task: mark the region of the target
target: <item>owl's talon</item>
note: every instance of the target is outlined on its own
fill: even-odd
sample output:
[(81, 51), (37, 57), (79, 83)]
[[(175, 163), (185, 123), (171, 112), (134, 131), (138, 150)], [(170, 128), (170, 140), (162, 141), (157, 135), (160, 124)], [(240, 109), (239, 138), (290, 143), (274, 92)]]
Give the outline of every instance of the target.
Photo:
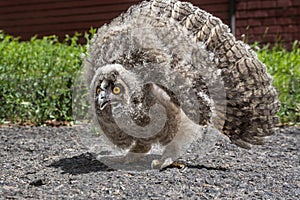
[(184, 163), (174, 162), (169, 166), (171, 167), (175, 167), (181, 170), (185, 170), (187, 167)]

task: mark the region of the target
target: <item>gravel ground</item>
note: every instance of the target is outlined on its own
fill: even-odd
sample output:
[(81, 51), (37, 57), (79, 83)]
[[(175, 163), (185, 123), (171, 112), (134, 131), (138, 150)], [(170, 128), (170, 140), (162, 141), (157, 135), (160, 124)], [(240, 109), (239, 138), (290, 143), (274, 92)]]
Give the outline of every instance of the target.
[(186, 161), (186, 169), (169, 168), (163, 171), (149, 170), (143, 171), (113, 170), (94, 158), (93, 154), (89, 153), (86, 148), (78, 143), (78, 134), (87, 131), (86, 127), (78, 126), (75, 127), (61, 127), (57, 128), (45, 127), (0, 127), (0, 188), (0, 199), (140, 199), (300, 199), (300, 129), (294, 128), (279, 129), (277, 133), (268, 139), (266, 145), (247, 150), (239, 148), (225, 140), (218, 141), (214, 149), (202, 159), (195, 146), (182, 159)]

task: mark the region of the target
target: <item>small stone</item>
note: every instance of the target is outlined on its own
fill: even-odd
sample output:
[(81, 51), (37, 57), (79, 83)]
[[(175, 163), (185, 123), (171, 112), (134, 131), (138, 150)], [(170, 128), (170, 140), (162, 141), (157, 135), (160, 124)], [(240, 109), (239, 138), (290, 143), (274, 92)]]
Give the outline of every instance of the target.
[(46, 184), (44, 182), (42, 179), (37, 179), (33, 181), (28, 184), (34, 186), (38, 187)]

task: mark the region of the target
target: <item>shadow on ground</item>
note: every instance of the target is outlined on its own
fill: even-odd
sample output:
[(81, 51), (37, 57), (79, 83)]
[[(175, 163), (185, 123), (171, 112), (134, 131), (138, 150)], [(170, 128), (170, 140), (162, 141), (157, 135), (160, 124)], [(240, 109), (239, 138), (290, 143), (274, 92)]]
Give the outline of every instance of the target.
[[(69, 158), (64, 158), (54, 162), (49, 165), (48, 167), (60, 168), (63, 172), (64, 173), (68, 173), (73, 175), (84, 174), (88, 173), (101, 171), (104, 172), (114, 171), (114, 168), (112, 168), (108, 166), (102, 162), (96, 159), (96, 158), (93, 154), (89, 153), (83, 153), (83, 154)], [(127, 162), (127, 164), (122, 163), (124, 164), (122, 165), (119, 164), (118, 168), (122, 170), (133, 170), (140, 171), (149, 170), (149, 168), (145, 167), (145, 163), (136, 163), (136, 167), (132, 162), (130, 167)], [(229, 169), (228, 168), (220, 167), (213, 167), (202, 165), (192, 165), (188, 164), (183, 168), (203, 169), (212, 170), (229, 171)], [(176, 168), (176, 166), (171, 166), (166, 168), (163, 170), (170, 168)], [(148, 161), (149, 159), (150, 158), (154, 158), (149, 156)]]
[(75, 175), (101, 171), (113, 171), (113, 169), (104, 164), (98, 160), (90, 153), (84, 153), (78, 156), (74, 156), (70, 158), (64, 158), (54, 162), (49, 165), (48, 167), (60, 168), (64, 172), (62, 173), (67, 173)]

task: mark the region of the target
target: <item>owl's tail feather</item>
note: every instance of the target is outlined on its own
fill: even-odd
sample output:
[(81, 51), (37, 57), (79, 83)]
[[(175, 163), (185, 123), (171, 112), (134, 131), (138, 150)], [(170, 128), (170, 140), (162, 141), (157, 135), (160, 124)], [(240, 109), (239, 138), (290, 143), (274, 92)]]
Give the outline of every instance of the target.
[[(222, 39), (207, 39), (211, 41), (213, 40), (215, 47), (208, 47), (210, 51), (215, 52), (219, 59), (219, 63), (218, 67), (222, 70), (222, 76), (227, 97), (226, 118), (223, 129), (223, 133), (228, 136), (232, 142), (242, 147), (249, 148), (251, 144), (258, 145), (263, 143), (263, 137), (270, 135), (274, 133), (274, 124), (277, 123), (277, 117), (275, 115), (278, 111), (280, 106), (277, 97), (277, 93), (272, 84), (272, 78), (267, 72), (264, 64), (260, 62), (256, 54), (245, 44), (240, 41), (236, 41), (230, 34), (226, 33), (224, 34)], [(222, 35), (220, 33), (216, 35)]]

